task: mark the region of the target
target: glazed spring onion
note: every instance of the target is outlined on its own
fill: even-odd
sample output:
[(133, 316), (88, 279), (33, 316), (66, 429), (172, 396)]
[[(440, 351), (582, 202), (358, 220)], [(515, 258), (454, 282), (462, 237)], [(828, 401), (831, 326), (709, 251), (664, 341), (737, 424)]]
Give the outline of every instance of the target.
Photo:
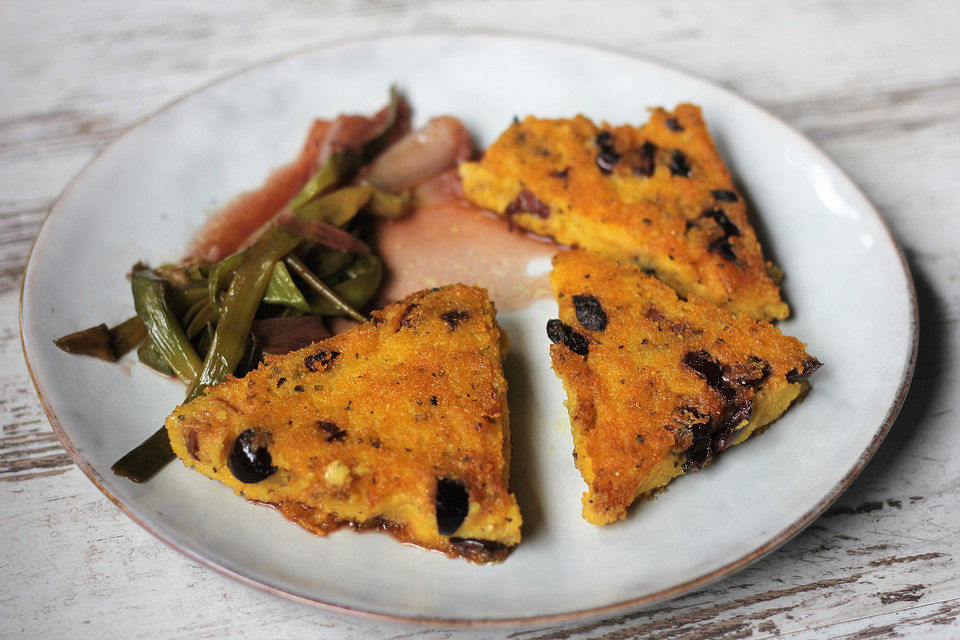
[(172, 371), (185, 383), (191, 383), (197, 378), (203, 364), (179, 322), (170, 309), (166, 301), (166, 292), (169, 282), (155, 275), (149, 268), (141, 264), (136, 264), (131, 274), (132, 293), (137, 314), (145, 327), (152, 348), (167, 364)]
[[(400, 97), (393, 88), (385, 122), (377, 133), (357, 149), (348, 147), (334, 151), (281, 212), (259, 230), (246, 248), (213, 264), (168, 264), (152, 269), (138, 262), (129, 274), (136, 316), (111, 329), (103, 324), (59, 338), (55, 344), (65, 351), (114, 361), (135, 348), (140, 361), (160, 373), (176, 376), (188, 386), (187, 400), (232, 374), (242, 375), (259, 364), (262, 351), (277, 352), (329, 334), (321, 318), (340, 315), (360, 322), (367, 320), (362, 311), (373, 297), (382, 279), (382, 264), (361, 239), (363, 214), (392, 218), (405, 214), (410, 202), (409, 193), (391, 193), (363, 184), (351, 184), (364, 164), (373, 160), (386, 146), (397, 126)], [(139, 483), (147, 480), (175, 457), (163, 427), (113, 465), (114, 472)]]
[(137, 315), (112, 328), (108, 328), (106, 324), (102, 324), (64, 336), (54, 341), (59, 348), (71, 354), (80, 354), (93, 356), (110, 362), (114, 362), (128, 352), (136, 348), (146, 337), (146, 327)]

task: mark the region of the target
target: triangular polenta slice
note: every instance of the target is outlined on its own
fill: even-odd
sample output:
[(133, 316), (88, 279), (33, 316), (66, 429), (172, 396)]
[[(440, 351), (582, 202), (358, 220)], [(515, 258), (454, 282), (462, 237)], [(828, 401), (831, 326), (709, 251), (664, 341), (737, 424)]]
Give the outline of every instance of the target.
[(418, 292), (373, 314), (373, 320), (298, 351), (273, 357), (242, 379), (232, 377), (174, 411), (165, 423), (175, 453), (186, 465), (220, 481), (251, 500), (277, 505), (286, 516), (320, 535), (343, 525), (384, 530), (401, 540), (477, 562), (501, 561), (520, 541), (521, 515), (508, 486), (510, 443), (505, 381), (501, 363), (507, 338), (496, 322), (494, 306), (483, 289), (459, 284)]
[(583, 496), (583, 517), (598, 526), (623, 518), (629, 505), (638, 498), (649, 499), (676, 476), (702, 467), (732, 444), (738, 444), (782, 414), (808, 384), (804, 380), (821, 365), (796, 338), (785, 336), (769, 323), (730, 313), (699, 298), (680, 299), (672, 289), (637, 268), (582, 251), (569, 251), (556, 256), (551, 281), (559, 306), (559, 320), (551, 320), (547, 325), (553, 368), (564, 383), (573, 434), (575, 461), (589, 489)]
[(514, 122), (486, 152), (480, 162), (459, 165), (466, 196), (477, 205), (508, 217), (517, 226), (556, 239), (559, 243), (596, 252), (649, 269), (683, 295), (695, 294), (730, 310), (766, 320), (783, 319), (790, 314), (771, 275), (780, 273), (766, 261), (755, 233), (747, 219), (746, 208), (708, 132), (698, 107), (681, 103), (672, 113), (655, 108), (648, 123), (641, 127), (597, 125), (582, 115), (571, 119), (549, 120), (530, 117)]

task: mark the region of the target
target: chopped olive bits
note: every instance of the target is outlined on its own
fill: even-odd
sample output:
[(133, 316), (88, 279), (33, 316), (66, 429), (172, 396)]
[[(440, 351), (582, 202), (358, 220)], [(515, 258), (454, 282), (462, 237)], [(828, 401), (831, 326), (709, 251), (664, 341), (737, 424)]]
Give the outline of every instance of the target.
[(565, 386), (574, 440), (574, 457), (589, 490), (583, 495), (583, 517), (598, 526), (623, 518), (629, 505), (637, 499), (649, 499), (677, 475), (702, 468), (725, 450), (779, 417), (803, 390), (802, 377), (811, 375), (821, 363), (806, 353), (804, 345), (765, 322), (732, 314), (695, 296), (683, 301), (673, 290), (640, 269), (582, 251), (566, 251), (555, 257), (551, 281), (559, 304), (560, 318), (549, 322), (553, 367)]
[(681, 103), (672, 113), (654, 108), (649, 122), (641, 127), (598, 125), (581, 115), (570, 119), (549, 120), (530, 117), (514, 122), (486, 152), (481, 160), (459, 165), (465, 194), (473, 203), (507, 217), (512, 224), (566, 244), (632, 263), (650, 270), (682, 295), (698, 295), (730, 310), (766, 320), (783, 319), (789, 315), (756, 236), (747, 219), (746, 209), (708, 132), (698, 107)]
[(501, 346), (506, 339), (496, 322), (494, 309), (484, 290), (459, 284), (417, 293), (374, 314), (374, 320), (285, 356), (273, 356), (244, 378), (231, 377), (178, 408), (165, 422), (172, 447), (180, 460), (252, 500), (276, 504), (287, 517), (320, 535), (345, 524), (386, 531), (398, 539), (476, 562), (501, 561), (520, 540), (521, 513), (508, 487), (510, 442)]

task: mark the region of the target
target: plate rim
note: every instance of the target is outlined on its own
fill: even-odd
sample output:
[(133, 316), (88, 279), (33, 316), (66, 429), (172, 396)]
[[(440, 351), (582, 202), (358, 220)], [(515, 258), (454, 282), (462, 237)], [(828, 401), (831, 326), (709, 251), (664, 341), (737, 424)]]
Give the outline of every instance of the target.
[[(110, 501), (142, 528), (169, 547), (192, 560), (242, 584), (282, 598), (329, 612), (382, 621), (459, 628), (522, 626), (529, 627), (591, 619), (646, 607), (704, 587), (743, 568), (775, 550), (807, 527), (843, 493), (871, 460), (898, 416), (911, 386), (918, 354), (919, 332), (919, 308), (914, 280), (904, 252), (887, 222), (853, 179), (822, 149), (800, 131), (752, 101), (717, 83), (621, 48), (576, 38), (496, 29), (416, 29), (409, 31), (390, 31), (352, 36), (290, 51), (254, 62), (204, 83), (177, 97), (139, 120), (97, 152), (59, 194), (34, 236), (20, 281), (18, 318), (21, 348), (29, 374), (47, 418), (64, 448), (79, 468)], [(910, 353), (900, 374), (897, 388), (886, 414), (866, 447), (849, 470), (814, 506), (755, 549), (708, 573), (647, 595), (589, 608), (541, 615), (505, 618), (449, 618), (381, 612), (332, 603), (290, 592), (243, 575), (204, 556), (186, 545), (182, 546), (150, 526), (107, 488), (100, 473), (79, 453), (44, 394), (29, 358), (24, 330), (24, 293), (36, 246), (50, 219), (61, 210), (64, 199), (96, 164), (122, 140), (156, 117), (197, 94), (253, 70), (316, 52), (360, 43), (390, 40), (415, 40), (430, 36), (496, 38), (554, 44), (600, 52), (651, 66), (706, 86), (747, 107), (757, 115), (770, 119), (820, 156), (827, 167), (846, 180), (855, 196), (862, 199), (892, 245), (905, 277), (910, 310), (909, 336)]]

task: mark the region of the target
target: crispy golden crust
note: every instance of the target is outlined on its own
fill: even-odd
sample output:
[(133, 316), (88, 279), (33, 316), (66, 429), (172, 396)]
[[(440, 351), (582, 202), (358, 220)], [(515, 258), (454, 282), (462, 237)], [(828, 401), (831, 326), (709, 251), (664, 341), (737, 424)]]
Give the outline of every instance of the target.
[(638, 497), (649, 498), (674, 477), (702, 467), (730, 445), (742, 442), (757, 429), (779, 417), (807, 384), (802, 380), (819, 366), (800, 341), (783, 335), (769, 323), (730, 313), (694, 296), (684, 302), (673, 290), (634, 266), (618, 263), (587, 252), (570, 250), (555, 257), (551, 281), (559, 306), (559, 320), (548, 325), (553, 366), (565, 386), (574, 439), (574, 456), (589, 490), (583, 497), (583, 516), (593, 524), (603, 525), (624, 517), (627, 507)]
[(517, 225), (567, 245), (583, 248), (654, 270), (659, 278), (684, 295), (695, 294), (730, 310), (766, 320), (787, 318), (789, 311), (769, 273), (775, 270), (764, 258), (741, 196), (737, 193), (696, 106), (682, 103), (672, 113), (654, 108), (650, 121), (639, 129), (629, 126), (597, 126), (582, 115), (568, 120), (546, 120), (529, 117), (510, 126), (476, 163), (462, 163), (460, 170), (466, 196), (476, 204), (510, 218)]
[[(249, 499), (277, 505), (284, 514), (319, 535), (344, 524), (387, 531), (402, 540), (479, 562), (500, 560), (520, 541), (521, 516), (513, 495), (508, 491), (509, 435), (506, 384), (501, 367), (503, 335), (486, 292), (476, 287), (453, 285), (414, 294), (373, 314), (374, 320), (294, 353), (273, 357), (243, 379), (231, 378), (173, 412), (166, 423), (173, 449), (186, 465), (217, 479)], [(257, 483), (243, 483), (232, 473), (227, 460), (239, 435), (253, 428), (258, 446), (266, 446), (275, 472)], [(441, 535), (437, 517), (437, 487), (441, 478), (467, 489), (469, 510), (454, 532)]]

